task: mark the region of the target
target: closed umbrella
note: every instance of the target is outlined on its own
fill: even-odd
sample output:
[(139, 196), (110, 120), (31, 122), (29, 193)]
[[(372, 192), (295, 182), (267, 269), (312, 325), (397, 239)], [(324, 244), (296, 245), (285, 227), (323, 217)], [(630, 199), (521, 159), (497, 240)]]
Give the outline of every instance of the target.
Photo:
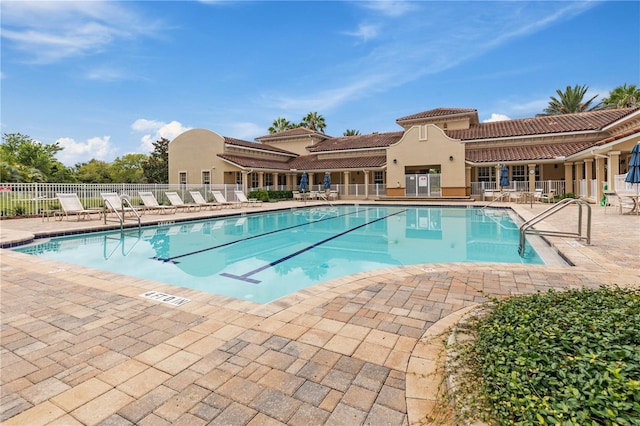
[(300, 184), (299, 185), (299, 189), (302, 191), (307, 191), (308, 189), (308, 175), (305, 173), (307, 172), (303, 172), (301, 176)]
[(329, 190), (331, 186), (331, 181), (330, 174), (329, 172), (325, 172), (324, 179), (323, 187), (325, 190)]
[(508, 167), (505, 165), (503, 165), (500, 172), (500, 178), (499, 183), (500, 187), (507, 187), (510, 185), (508, 173)]
[(629, 169), (624, 182), (635, 184), (640, 184), (640, 143), (637, 143), (634, 147), (631, 152), (631, 158), (629, 162)]

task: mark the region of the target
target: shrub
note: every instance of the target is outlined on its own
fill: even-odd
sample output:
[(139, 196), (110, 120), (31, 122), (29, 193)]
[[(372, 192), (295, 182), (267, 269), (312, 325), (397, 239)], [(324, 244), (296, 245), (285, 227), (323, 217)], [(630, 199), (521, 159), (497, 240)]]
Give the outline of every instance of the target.
[(571, 290), (564, 292), (553, 291), (492, 302), (483, 314), (467, 323), (466, 332), (472, 336), (471, 340), (453, 345), (457, 356), (447, 368), (456, 370), (458, 388), (454, 390), (455, 402), (462, 417), (483, 420), (491, 424), (539, 425), (640, 425), (640, 289), (602, 288), (595, 290)]

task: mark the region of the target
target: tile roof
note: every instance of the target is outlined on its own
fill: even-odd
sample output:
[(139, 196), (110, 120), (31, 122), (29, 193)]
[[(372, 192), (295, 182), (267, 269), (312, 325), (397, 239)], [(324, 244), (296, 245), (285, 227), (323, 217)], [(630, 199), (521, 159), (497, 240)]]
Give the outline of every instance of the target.
[(392, 144), (397, 142), (403, 137), (403, 130), (396, 132), (380, 133), (352, 136), (336, 137), (322, 141), (308, 148), (309, 152), (326, 152), (344, 150), (351, 150), (387, 147)]
[(285, 130), (281, 132), (266, 135), (256, 138), (256, 140), (261, 141), (284, 138), (304, 136), (309, 136), (313, 135), (318, 136), (324, 139), (327, 138), (331, 138), (331, 136), (315, 131), (303, 127), (294, 128)]
[(274, 147), (270, 145), (257, 142), (246, 141), (228, 137), (224, 137), (225, 143), (236, 146), (267, 151), (280, 153), (292, 155), (297, 155), (290, 152), (280, 148)]
[(298, 170), (323, 170), (346, 169), (377, 168), (383, 167), (386, 163), (386, 155), (376, 156), (364, 156), (324, 159), (320, 159), (315, 155), (308, 155), (299, 157), (290, 161), (289, 164), (290, 167)]
[(288, 170), (291, 168), (288, 163), (288, 161), (279, 161), (271, 159), (256, 158), (237, 155), (221, 154), (217, 154), (218, 157), (245, 168), (267, 169), (282, 170)]
[(466, 140), (475, 140), (524, 136), (529, 136), (558, 133), (593, 131), (597, 131), (634, 112), (640, 110), (640, 108), (627, 108), (623, 109), (614, 109), (571, 114), (565, 114), (549, 116), (481, 123), (472, 126), (468, 129), (450, 130), (445, 131), (447, 135), (455, 139)]
[(455, 108), (437, 108), (430, 110), (421, 112), (396, 119), (397, 123), (404, 121), (408, 121), (415, 120), (431, 118), (454, 115), (463, 114), (473, 113), (477, 114), (477, 109)]
[(473, 148), (473, 145), (467, 145), (465, 152), (465, 159), (474, 163), (493, 162), (535, 160), (552, 160), (558, 157), (567, 157), (594, 146), (597, 145), (597, 142), (572, 142), (551, 144), (535, 145), (527, 145), (496, 147), (483, 147)]

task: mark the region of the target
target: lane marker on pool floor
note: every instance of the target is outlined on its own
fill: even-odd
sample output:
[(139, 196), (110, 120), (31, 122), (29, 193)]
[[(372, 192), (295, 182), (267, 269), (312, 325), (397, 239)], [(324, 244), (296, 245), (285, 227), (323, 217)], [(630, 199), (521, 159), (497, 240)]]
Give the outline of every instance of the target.
[(299, 250), (293, 253), (242, 275), (236, 275), (228, 273), (222, 273), (219, 275), (255, 284), (262, 282), (260, 281), (249, 277), (292, 258), (341, 236), (349, 233), (369, 225), (407, 211), (408, 210), (404, 209), (399, 211), (379, 218), (349, 229), (325, 239)]

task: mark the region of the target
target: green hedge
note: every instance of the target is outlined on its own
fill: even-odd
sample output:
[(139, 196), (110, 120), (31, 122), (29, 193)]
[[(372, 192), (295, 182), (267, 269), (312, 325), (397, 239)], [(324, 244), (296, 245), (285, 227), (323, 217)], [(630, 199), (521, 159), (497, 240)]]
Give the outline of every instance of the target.
[(260, 200), (264, 202), (273, 201), (278, 201), (285, 200), (293, 198), (293, 194), (291, 190), (280, 190), (276, 191), (272, 190), (269, 191), (265, 190), (255, 190), (248, 193), (248, 198), (255, 198)]

